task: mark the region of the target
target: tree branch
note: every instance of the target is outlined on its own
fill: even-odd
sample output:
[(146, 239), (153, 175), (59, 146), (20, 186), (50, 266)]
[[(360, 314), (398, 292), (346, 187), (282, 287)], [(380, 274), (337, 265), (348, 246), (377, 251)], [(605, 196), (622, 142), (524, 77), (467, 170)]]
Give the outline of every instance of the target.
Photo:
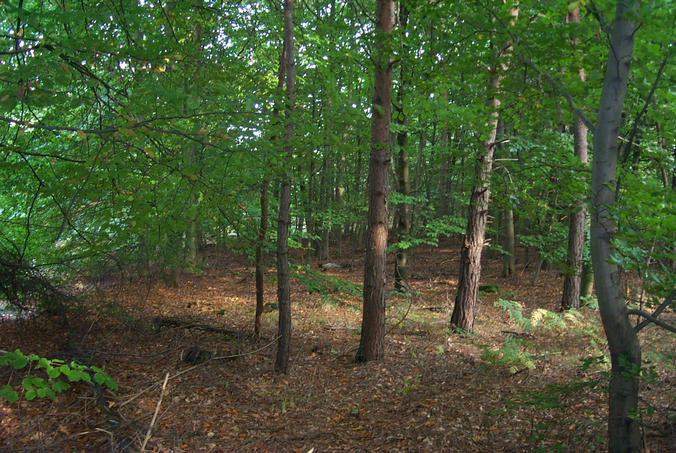
[(646, 113), (649, 105), (655, 92), (663, 73), (665, 67), (674, 50), (674, 46), (670, 46), (670, 50), (666, 54), (661, 64), (654, 82), (641, 110), (636, 116), (633, 122), (633, 127), (629, 136), (628, 141), (625, 147), (623, 163), (628, 160), (639, 125), (641, 119)]
[[(674, 299), (676, 299), (676, 289), (674, 289), (660, 306), (650, 315), (646, 316), (647, 314), (639, 310), (629, 310), (628, 314), (635, 314), (647, 318), (639, 324), (634, 328), (637, 333), (649, 324), (649, 322), (653, 322), (658, 325), (668, 330), (669, 329), (656, 321), (657, 316), (661, 314), (663, 310), (673, 303)], [(673, 332), (675, 330), (671, 330)]]
[(539, 75), (545, 78), (558, 94), (564, 98), (575, 115), (581, 119), (591, 133), (593, 134), (595, 130), (595, 126), (587, 119), (585, 114), (580, 108), (576, 106), (572, 97), (568, 91), (548, 74), (542, 71), (527, 57), (520, 51), (520, 42), (519, 37), (512, 32), (509, 27), (493, 10), (484, 4), (484, 8), (501, 24), (503, 29), (508, 33), (512, 41), (512, 47), (514, 52), (520, 61), (530, 67)]

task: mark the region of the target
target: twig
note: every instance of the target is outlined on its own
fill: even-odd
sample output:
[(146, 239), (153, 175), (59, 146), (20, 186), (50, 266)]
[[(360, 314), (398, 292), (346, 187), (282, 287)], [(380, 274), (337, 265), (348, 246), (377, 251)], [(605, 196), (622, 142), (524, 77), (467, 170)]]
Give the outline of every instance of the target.
[(152, 418), (147, 431), (143, 442), (141, 448), (141, 453), (144, 451), (148, 441), (150, 439), (152, 430), (156, 421), (159, 410), (166, 388), (169, 377), (168, 371), (165, 376), (161, 392)]

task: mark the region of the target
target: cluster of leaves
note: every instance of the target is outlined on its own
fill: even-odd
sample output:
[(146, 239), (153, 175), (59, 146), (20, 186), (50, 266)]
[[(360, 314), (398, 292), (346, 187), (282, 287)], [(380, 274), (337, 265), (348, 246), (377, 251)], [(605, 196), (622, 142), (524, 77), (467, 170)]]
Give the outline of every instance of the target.
[(495, 350), (486, 345), (477, 345), (482, 349), (481, 359), (490, 364), (496, 366), (507, 367), (511, 373), (516, 373), (524, 369), (535, 369), (534, 356), (526, 350), (527, 346), (522, 339), (514, 337), (510, 335), (505, 340), (501, 347)]
[[(676, 275), (673, 271), (674, 255), (674, 237), (676, 237), (676, 191), (666, 190), (671, 182), (643, 178), (631, 171), (624, 171), (621, 176), (622, 186), (621, 199), (624, 207), (615, 211), (618, 230), (614, 243), (618, 253), (613, 256), (613, 260), (626, 271), (634, 271), (639, 275), (646, 291), (659, 297), (665, 297), (676, 285)], [(663, 160), (657, 161), (676, 168), (673, 157), (662, 156)], [(652, 161), (649, 167), (654, 167), (656, 161)]]
[[(29, 374), (24, 377), (21, 385), (25, 393), (26, 400), (47, 397), (55, 400), (56, 395), (70, 388), (70, 383), (82, 382), (93, 383), (107, 387), (113, 390), (117, 390), (117, 384), (113, 378), (100, 368), (95, 366), (87, 366), (73, 361), (69, 364), (59, 359), (48, 359), (34, 354), (26, 355), (18, 349), (13, 352), (6, 352), (0, 356), (0, 366), (7, 366), (19, 371), (34, 363), (35, 370), (43, 370), (47, 378), (37, 377)], [(11, 403), (20, 399), (17, 392), (11, 385), (5, 385), (0, 390), (0, 396)], [(67, 381), (61, 380), (60, 377), (65, 377)]]

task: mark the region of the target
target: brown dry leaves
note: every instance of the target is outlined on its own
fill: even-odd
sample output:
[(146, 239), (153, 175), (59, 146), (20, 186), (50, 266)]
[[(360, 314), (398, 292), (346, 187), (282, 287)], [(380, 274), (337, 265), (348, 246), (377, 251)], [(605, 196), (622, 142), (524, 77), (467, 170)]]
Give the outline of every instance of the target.
[[(483, 296), (474, 339), (451, 335), (445, 330), (450, 313), (425, 308), (448, 306), (453, 299), (457, 270), (457, 243), (436, 249), (419, 249), (411, 258), (413, 287), (422, 293), (412, 301), (402, 298), (389, 298), (386, 360), (357, 366), (352, 359), (359, 340), (358, 332), (341, 327), (360, 327), (360, 297), (347, 297), (342, 305), (324, 301), (321, 297), (294, 286), (292, 305), (294, 324), (290, 375), (277, 377), (272, 371), (275, 350), (276, 312), (264, 315), (264, 338), (256, 344), (251, 337), (255, 300), (251, 265), (230, 255), (211, 252), (206, 275), (184, 277), (177, 288), (139, 283), (110, 285), (93, 299), (87, 315), (78, 320), (70, 337), (85, 341), (74, 348), (66, 345), (67, 334), (47, 320), (3, 322), (2, 350), (19, 349), (49, 356), (85, 359), (105, 368), (121, 385), (118, 394), (109, 396), (106, 405), (121, 417), (117, 426), (110, 425), (88, 386), (82, 385), (52, 401), (0, 403), (0, 437), (6, 449), (41, 448), (51, 451), (106, 451), (116, 446), (112, 442), (128, 436), (139, 446), (157, 404), (164, 374), (170, 372), (170, 378), (148, 448), (153, 451), (289, 451), (298, 453), (340, 451), (528, 451), (540, 446), (546, 451), (561, 443), (570, 451), (604, 451), (606, 401), (604, 384), (565, 394), (558, 409), (538, 409), (524, 403), (524, 392), (539, 393), (549, 384), (564, 384), (598, 377), (598, 373), (582, 374), (577, 359), (589, 356), (588, 341), (570, 334), (537, 333), (527, 339), (530, 351), (536, 356), (536, 369), (511, 374), (505, 368), (483, 365), (478, 342), (496, 348), (505, 340), (504, 330), (518, 330), (508, 316), (492, 304), (498, 295)], [(544, 271), (537, 286), (532, 287), (530, 270), (506, 280), (499, 277), (500, 263), (495, 259), (484, 268), (482, 282), (499, 284), (501, 293), (524, 303), (527, 311), (540, 307), (556, 310), (560, 299), (561, 278), (556, 271)], [(219, 357), (239, 355), (235, 360), (214, 359), (192, 369), (180, 360), (181, 351), (194, 345)], [(238, 334), (234, 336), (196, 328), (153, 328), (153, 321), (160, 317), (182, 319)], [(668, 392), (647, 386), (642, 395), (658, 406), (670, 405)], [(352, 272), (342, 268), (329, 273), (360, 283), (361, 266), (358, 262)], [(651, 451), (667, 451), (669, 439), (647, 438)], [(648, 347), (658, 346), (659, 331), (645, 329)], [(266, 288), (267, 302), (274, 302), (275, 287)], [(666, 375), (672, 386), (674, 375)]]

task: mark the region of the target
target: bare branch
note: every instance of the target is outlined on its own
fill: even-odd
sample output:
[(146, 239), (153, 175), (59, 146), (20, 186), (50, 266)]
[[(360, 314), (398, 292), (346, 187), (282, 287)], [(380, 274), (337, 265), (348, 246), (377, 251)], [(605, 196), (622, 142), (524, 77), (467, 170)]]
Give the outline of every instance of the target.
[(630, 310), (628, 314), (635, 314), (647, 318), (635, 327), (635, 331), (638, 332), (648, 325), (650, 321), (660, 325), (662, 325), (652, 319), (656, 319), (662, 312), (666, 308), (673, 303), (674, 299), (676, 299), (676, 289), (674, 289), (660, 306), (654, 311), (650, 317), (644, 315), (643, 312), (637, 313), (631, 313), (636, 310)]

